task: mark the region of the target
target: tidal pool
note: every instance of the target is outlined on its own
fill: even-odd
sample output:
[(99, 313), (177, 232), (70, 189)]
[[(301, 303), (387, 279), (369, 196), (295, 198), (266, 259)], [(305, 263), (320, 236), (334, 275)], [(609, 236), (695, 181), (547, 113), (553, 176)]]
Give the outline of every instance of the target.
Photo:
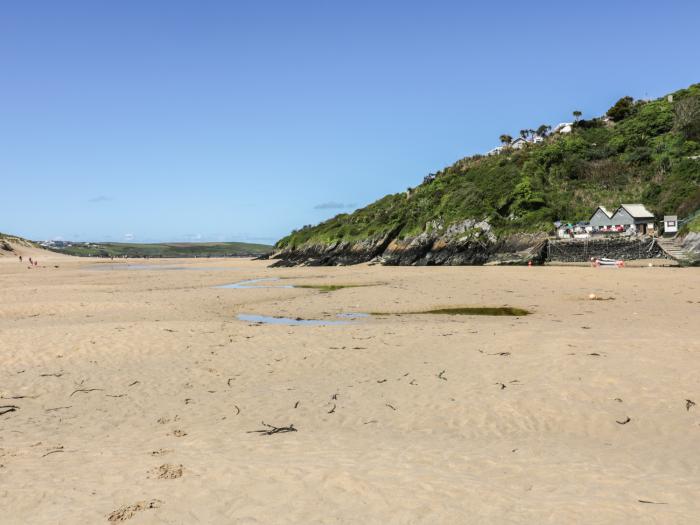
[(240, 281), (235, 283), (217, 286), (214, 288), (239, 289), (249, 289), (272, 288), (294, 288), (294, 285), (256, 285), (256, 283), (271, 282), (279, 281), (279, 278), (258, 278), (260, 279), (255, 279)]
[(342, 313), (335, 316), (345, 320), (308, 319), (267, 316), (251, 314), (237, 314), (238, 320), (265, 324), (269, 324), (293, 326), (301, 325), (314, 326), (321, 326), (344, 325), (354, 324), (360, 318), (369, 317), (369, 314), (361, 313)]
[(533, 313), (529, 311), (521, 308), (505, 306), (499, 307), (460, 307), (436, 309), (422, 311), (408, 312), (373, 312), (372, 315), (424, 315), (428, 314), (447, 315), (468, 315), (472, 316), (476, 315), (483, 316), (524, 316)]

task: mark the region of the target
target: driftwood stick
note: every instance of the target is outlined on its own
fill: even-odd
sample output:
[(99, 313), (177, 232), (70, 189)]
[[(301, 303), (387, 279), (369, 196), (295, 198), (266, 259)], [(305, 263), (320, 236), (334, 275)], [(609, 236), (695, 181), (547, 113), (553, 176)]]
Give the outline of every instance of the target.
[(293, 424), (283, 427), (278, 427), (271, 425), (267, 424), (263, 421), (261, 424), (268, 428), (257, 430), (249, 431), (246, 433), (258, 433), (262, 435), (272, 435), (280, 433), (294, 432), (298, 431)]
[(4, 406), (0, 406), (0, 415), (3, 415), (10, 412), (13, 412), (19, 409), (19, 407), (15, 405), (2, 405)]
[(94, 391), (102, 391), (105, 389), (99, 388), (92, 388), (88, 389), (76, 389), (68, 396), (71, 397), (76, 393), (80, 392), (87, 393)]

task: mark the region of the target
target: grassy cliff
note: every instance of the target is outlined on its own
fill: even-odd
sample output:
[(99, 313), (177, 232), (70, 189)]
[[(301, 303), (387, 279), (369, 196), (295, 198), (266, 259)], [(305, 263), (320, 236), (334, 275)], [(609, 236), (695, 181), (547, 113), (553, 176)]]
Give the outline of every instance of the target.
[(391, 233), (402, 239), (430, 230), (443, 231), (452, 224), (468, 219), (487, 220), (497, 235), (519, 232), (551, 231), (554, 220), (586, 220), (598, 204), (614, 209), (621, 203), (641, 202), (659, 216), (665, 213), (686, 216), (700, 207), (700, 83), (685, 89), (653, 101), (635, 101), (628, 97), (622, 99), (608, 111), (606, 119), (598, 118), (575, 122), (572, 133), (550, 135), (540, 144), (529, 144), (521, 150), (506, 149), (499, 155), (467, 157), (433, 175), (427, 177), (423, 184), (404, 193), (389, 195), (351, 214), (341, 214), (317, 225), (296, 230), (276, 243), (278, 249), (299, 247), (307, 243), (329, 243), (379, 237)]

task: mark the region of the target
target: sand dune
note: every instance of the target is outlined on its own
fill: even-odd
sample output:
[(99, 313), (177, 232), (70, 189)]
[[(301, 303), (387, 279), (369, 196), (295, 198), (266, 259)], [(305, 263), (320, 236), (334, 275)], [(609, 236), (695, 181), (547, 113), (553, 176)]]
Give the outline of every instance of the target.
[[(266, 269), (266, 262), (209, 260), (165, 261), (194, 271), (95, 269), (95, 262), (56, 255), (62, 263), (31, 270), (11, 260), (0, 266), (1, 398), (0, 421), (0, 493), (3, 503), (2, 523), (169, 523), (523, 523), (694, 523), (700, 515), (700, 449), (700, 362), (699, 318), (700, 274), (696, 269), (648, 268), (623, 269), (490, 267), (374, 267)], [(511, 305), (534, 311), (527, 317), (381, 315), (337, 326), (276, 326), (237, 321), (237, 313), (334, 320), (338, 314), (353, 312), (405, 312), (459, 305)], [(271, 276), (290, 284), (368, 284), (327, 293), (299, 288), (221, 289), (216, 285)], [(262, 435), (263, 422), (278, 428), (292, 425), (296, 431)], [(611, 300), (588, 300), (590, 292)]]
[(0, 263), (13, 263), (18, 262), (19, 256), (22, 256), (26, 263), (29, 258), (35, 259), (40, 262), (49, 263), (54, 263), (61, 260), (66, 260), (67, 256), (41, 248), (21, 238), (10, 236), (5, 237), (0, 234)]

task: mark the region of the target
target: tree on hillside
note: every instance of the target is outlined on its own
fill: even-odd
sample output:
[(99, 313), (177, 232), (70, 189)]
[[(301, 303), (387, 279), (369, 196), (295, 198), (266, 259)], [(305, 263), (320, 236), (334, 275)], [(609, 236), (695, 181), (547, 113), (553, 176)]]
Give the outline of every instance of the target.
[(506, 134), (502, 134), (499, 138), (501, 143), (505, 146), (507, 146), (511, 143), (513, 139), (512, 136)]
[(689, 96), (680, 100), (674, 104), (674, 128), (683, 134), (686, 139), (695, 141), (700, 140), (700, 96)]
[(551, 126), (543, 124), (542, 123), (537, 129), (535, 133), (539, 136), (542, 137), (546, 137), (550, 130), (551, 130)]
[(631, 96), (626, 96), (621, 98), (607, 111), (606, 115), (614, 122), (618, 122), (630, 116), (632, 113), (634, 105), (634, 100)]
[(574, 118), (577, 123), (578, 121), (582, 115), (582, 112), (579, 110), (574, 110), (573, 113)]
[(529, 130), (525, 129), (521, 129), (519, 133), (521, 138), (525, 140), (526, 140), (529, 134)]

